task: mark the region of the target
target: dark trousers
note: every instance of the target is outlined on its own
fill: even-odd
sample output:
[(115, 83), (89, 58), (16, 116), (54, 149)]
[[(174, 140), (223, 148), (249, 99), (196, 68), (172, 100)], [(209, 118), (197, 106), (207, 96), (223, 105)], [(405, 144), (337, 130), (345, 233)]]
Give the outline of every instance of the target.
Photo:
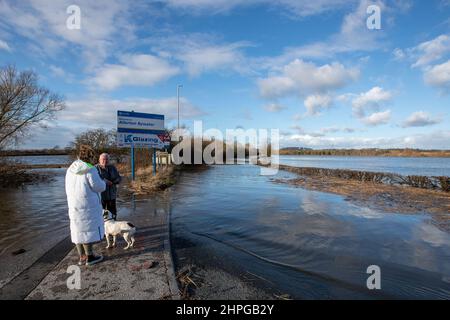
[(107, 200), (103, 201), (102, 199), (102, 206), (104, 210), (107, 210), (111, 212), (112, 216), (112, 217), (115, 221), (117, 216), (116, 199), (112, 200)]

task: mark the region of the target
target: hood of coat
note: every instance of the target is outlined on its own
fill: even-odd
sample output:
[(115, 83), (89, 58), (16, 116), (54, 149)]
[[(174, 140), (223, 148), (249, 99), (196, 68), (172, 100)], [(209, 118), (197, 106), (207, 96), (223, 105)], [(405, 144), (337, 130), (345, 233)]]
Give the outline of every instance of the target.
[(77, 161), (73, 162), (71, 166), (69, 167), (69, 171), (73, 173), (73, 174), (82, 175), (83, 175), (90, 171), (89, 170), (93, 168), (94, 166), (88, 163), (84, 162), (80, 160), (75, 160)]

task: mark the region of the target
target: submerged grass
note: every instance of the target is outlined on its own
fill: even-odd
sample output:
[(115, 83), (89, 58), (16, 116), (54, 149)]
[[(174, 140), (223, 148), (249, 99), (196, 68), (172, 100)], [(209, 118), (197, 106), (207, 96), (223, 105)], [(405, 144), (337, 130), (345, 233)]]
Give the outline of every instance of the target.
[(34, 171), (27, 170), (27, 167), (19, 163), (8, 161), (4, 159), (0, 159), (0, 188), (16, 188), (24, 185), (25, 184), (32, 184), (47, 181), (49, 180), (49, 176), (45, 174)]

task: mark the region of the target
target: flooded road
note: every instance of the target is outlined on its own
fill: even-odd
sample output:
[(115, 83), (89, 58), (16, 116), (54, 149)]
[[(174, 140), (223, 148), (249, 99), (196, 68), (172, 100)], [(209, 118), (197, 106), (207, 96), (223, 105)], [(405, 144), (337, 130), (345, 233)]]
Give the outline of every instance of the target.
[[(351, 204), (339, 196), (272, 183), (269, 177), (259, 176), (259, 167), (245, 166), (216, 166), (207, 171), (184, 174), (180, 183), (173, 188), (172, 211), (172, 235), (192, 248), (199, 247), (198, 251), (191, 249), (190, 254), (195, 255), (198, 263), (215, 268), (230, 264), (232, 269), (255, 274), (264, 279), (270, 287), (296, 298), (320, 299), (331, 298), (450, 298), (450, 235), (432, 225), (429, 215), (424, 214), (410, 215), (390, 214), (371, 210)], [(382, 291), (367, 290), (367, 268), (372, 265), (381, 267)], [(289, 177), (287, 173), (280, 173), (277, 177)]]
[[(250, 273), (267, 280), (266, 286), (277, 292), (286, 293), (298, 299), (375, 298), (450, 298), (450, 234), (434, 226), (429, 215), (422, 213), (411, 215), (389, 214), (354, 205), (340, 196), (311, 191), (271, 182), (272, 177), (259, 176), (259, 168), (249, 165), (235, 166), (214, 166), (207, 170), (184, 172), (178, 184), (165, 192), (147, 199), (119, 198), (119, 216), (132, 220), (135, 215), (149, 219), (163, 212), (171, 212), (173, 237), (189, 246), (195, 263), (231, 270), (240, 275)], [(32, 263), (69, 234), (66, 198), (64, 188), (64, 169), (49, 170), (53, 175), (52, 181), (0, 193), (0, 286)], [(382, 291), (369, 291), (366, 286), (367, 268), (372, 265), (380, 266)], [(281, 172), (275, 178), (289, 178), (291, 173)], [(24, 248), (23, 254), (13, 254)]]

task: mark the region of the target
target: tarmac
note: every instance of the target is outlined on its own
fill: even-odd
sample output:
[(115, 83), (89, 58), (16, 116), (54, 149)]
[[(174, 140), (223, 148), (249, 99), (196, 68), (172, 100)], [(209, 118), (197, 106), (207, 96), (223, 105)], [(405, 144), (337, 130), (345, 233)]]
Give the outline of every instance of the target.
[(175, 276), (170, 241), (169, 227), (170, 211), (154, 207), (149, 209), (145, 204), (139, 204), (138, 214), (132, 216), (132, 221), (137, 227), (135, 248), (124, 250), (126, 243), (122, 238), (118, 237), (117, 246), (112, 249), (106, 249), (106, 240), (94, 245), (94, 253), (104, 255), (104, 261), (96, 265), (78, 267), (78, 255), (69, 238), (64, 239), (25, 270), (0, 289), (0, 300), (148, 300), (177, 300), (181, 298)]

